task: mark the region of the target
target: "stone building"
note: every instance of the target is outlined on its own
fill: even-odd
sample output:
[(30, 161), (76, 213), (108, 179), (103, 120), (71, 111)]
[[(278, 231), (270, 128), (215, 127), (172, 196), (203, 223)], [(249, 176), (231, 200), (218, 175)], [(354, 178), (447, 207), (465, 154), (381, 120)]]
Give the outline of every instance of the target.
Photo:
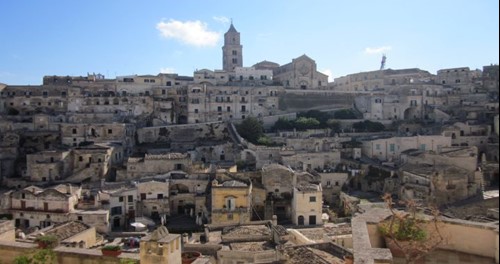
[(440, 84), (455, 86), (459, 86), (468, 85), (472, 84), (473, 78), (477, 76), (467, 67), (461, 67), (459, 68), (455, 68), (441, 69), (437, 71), (436, 82)]
[(231, 180), (220, 183), (216, 180), (213, 180), (211, 188), (211, 223), (229, 224), (232, 223), (243, 223), (251, 221), (252, 211), (251, 207), (252, 195), (252, 184), (234, 180)]
[(58, 185), (51, 188), (43, 189), (34, 186), (30, 186), (20, 190), (14, 191), (8, 196), (3, 198), (9, 199), (10, 206), (9, 210), (13, 217), (16, 226), (23, 229), (37, 226), (42, 228), (56, 223), (67, 222), (69, 214), (74, 213), (76, 205), (81, 194), (81, 187), (73, 186), (69, 185)]
[(376, 139), (362, 142), (362, 154), (370, 158), (374, 158), (383, 161), (399, 161), (401, 153), (410, 149), (431, 150), (436, 152), (443, 147), (451, 147), (451, 137), (440, 135), (421, 136), (417, 135), (418, 136), (406, 137), (395, 137), (380, 139)]
[(55, 225), (49, 226), (29, 235), (35, 237), (42, 235), (56, 236), (58, 240), (59, 245), (71, 248), (81, 248), (88, 249), (94, 247), (97, 243), (97, 237), (95, 228), (87, 224), (77, 221), (64, 221), (66, 222)]
[(500, 78), (499, 69), (499, 65), (490, 65), (488, 66), (483, 66), (482, 77), (483, 85), (485, 89), (489, 91), (494, 93), (496, 92), (498, 97), (499, 88), (500, 84), (499, 76)]
[(64, 123), (60, 125), (61, 139), (62, 144), (75, 147), (80, 145), (83, 142), (103, 143), (114, 142), (119, 143), (123, 146), (125, 157), (131, 154), (135, 145), (135, 139), (134, 137), (136, 129), (133, 124), (117, 123), (95, 123)]
[[(78, 221), (86, 224), (94, 228), (98, 232), (102, 234), (106, 234), (111, 231), (110, 216), (110, 211), (107, 209), (88, 210), (84, 210), (76, 209), (73, 214), (68, 217), (68, 220), (73, 221)], [(80, 205), (80, 201), (78, 205)]]
[(349, 178), (349, 174), (345, 172), (322, 172), (324, 173), (319, 173), (321, 177), (321, 185), (323, 192), (323, 201), (329, 204), (331, 208), (334, 205), (338, 205), (340, 201), (340, 194), (344, 185), (348, 183)]
[(197, 123), (243, 119), (250, 116), (260, 117), (272, 115), (277, 113), (279, 106), (278, 95), (283, 92), (281, 87), (273, 86), (214, 86), (206, 84), (194, 84), (189, 86), (188, 95), (189, 104), (188, 105), (188, 123)]
[(111, 175), (114, 171), (115, 166), (122, 164), (124, 155), (122, 145), (109, 143), (110, 144), (93, 144), (76, 147), (72, 150), (73, 158), (73, 174), (64, 180), (71, 182), (80, 182), (85, 180), (98, 181), (105, 179)]
[(414, 199), (423, 201), (430, 204), (434, 204), (438, 206), (449, 204), (480, 195), (482, 188), (482, 174), (478, 171), (469, 171), (455, 166), (447, 165), (415, 164), (406, 164), (400, 168), (401, 181), (399, 197), (402, 199)]
[(166, 154), (146, 154), (142, 157), (129, 157), (127, 161), (127, 178), (131, 179), (162, 174), (172, 171), (184, 171), (189, 172), (191, 167), (192, 162), (189, 154), (185, 153), (168, 153)]
[(145, 216), (150, 218), (154, 220), (159, 220), (163, 216), (170, 215), (169, 196), (169, 182), (153, 181), (140, 182), (137, 184), (138, 200), (137, 213), (141, 216)]
[(408, 69), (404, 69), (394, 70), (392, 69), (364, 72), (352, 74), (335, 78), (332, 87), (335, 91), (351, 92), (366, 92), (386, 90), (393, 86), (397, 86), (415, 84), (430, 83), (433, 75), (426, 71), (415, 68)]
[(452, 146), (475, 146), (479, 147), (484, 146), (488, 143), (488, 138), (491, 134), (491, 127), (487, 125), (474, 125), (467, 123), (457, 122), (452, 125), (446, 126), (442, 128), (443, 134), (452, 138)]
[(138, 198), (137, 195), (137, 186), (132, 188), (127, 188), (118, 190), (110, 193), (109, 205), (110, 207), (110, 221), (112, 230), (121, 230), (130, 228), (130, 225), (134, 220), (137, 215)]
[(3, 105), (3, 114), (12, 115), (30, 115), (41, 112), (50, 113), (67, 113), (67, 106), (68, 88), (65, 86), (41, 85), (35, 86), (6, 86), (0, 93), (0, 104)]
[(191, 157), (193, 161), (197, 161), (206, 164), (216, 163), (228, 161), (236, 161), (239, 157), (239, 150), (236, 149), (234, 143), (228, 142), (209, 146), (202, 146), (198, 147), (192, 152)]
[(0, 135), (0, 181), (3, 185), (4, 180), (10, 177), (14, 176), (16, 169), (15, 162), (18, 157), (19, 153), (19, 148), (18, 148), (20, 140), (20, 136), (18, 134), (9, 132), (2, 132)]
[(292, 220), (293, 224), (298, 225), (313, 225), (322, 224), (321, 215), (322, 217), (322, 208), (323, 204), (322, 193), (322, 188), (320, 183), (319, 185), (313, 184), (299, 184), (293, 188), (292, 209)]
[(328, 81), (328, 76), (318, 71), (317, 70), (316, 62), (306, 55), (302, 55), (297, 58), (293, 59), (291, 63), (286, 64), (273, 69), (273, 80), (280, 83), (287, 89), (318, 89), (327, 87)]
[(57, 180), (62, 180), (70, 176), (73, 172), (73, 165), (74, 165), (72, 152), (69, 150), (56, 150), (52, 151), (45, 151), (26, 155), (26, 165), (27, 167), (26, 176), (29, 177), (29, 181), (36, 182), (51, 182)]
[(335, 168), (337, 164), (339, 164), (341, 160), (340, 158), (341, 156), (339, 150), (335, 150), (328, 152), (299, 152), (289, 156), (282, 156), (282, 162), (284, 166), (289, 166), (293, 169), (301, 170), (303, 171), (316, 169), (321, 170), (328, 168)]
[(206, 195), (207, 185), (209, 184), (210, 178), (209, 174), (203, 173), (198, 173), (188, 174), (181, 172), (175, 171), (170, 173), (169, 173), (166, 179), (169, 183), (169, 194), (170, 214), (173, 215), (184, 214), (195, 215), (201, 219), (206, 219), (208, 214), (206, 203), (207, 200)]
[(280, 197), (291, 197), (293, 192), (293, 188), (296, 184), (296, 180), (297, 181), (295, 172), (292, 169), (279, 164), (274, 163), (264, 166), (261, 171), (262, 175), (262, 183), (267, 193), (272, 193), (273, 196)]
[(247, 83), (250, 85), (273, 85), (273, 71), (268, 69), (257, 69), (254, 67), (236, 67), (233, 73), (230, 74), (230, 80), (233, 82)]

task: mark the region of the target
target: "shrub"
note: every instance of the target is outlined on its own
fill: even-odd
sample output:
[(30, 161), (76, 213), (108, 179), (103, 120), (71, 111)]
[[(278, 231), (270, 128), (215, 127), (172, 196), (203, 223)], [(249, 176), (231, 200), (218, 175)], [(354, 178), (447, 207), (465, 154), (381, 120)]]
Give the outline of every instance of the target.
[(122, 249), (121, 248), (119, 245), (107, 245), (103, 247), (102, 246), (102, 250), (114, 251), (118, 251)]
[[(419, 220), (412, 217), (406, 216), (402, 217), (398, 216), (391, 216), (391, 218), (379, 224), (379, 229), (383, 235), (401, 241), (422, 241), (426, 239), (427, 235), (426, 231), (420, 226)], [(392, 226), (390, 225), (392, 221)], [(394, 221), (391, 219), (394, 218)]]

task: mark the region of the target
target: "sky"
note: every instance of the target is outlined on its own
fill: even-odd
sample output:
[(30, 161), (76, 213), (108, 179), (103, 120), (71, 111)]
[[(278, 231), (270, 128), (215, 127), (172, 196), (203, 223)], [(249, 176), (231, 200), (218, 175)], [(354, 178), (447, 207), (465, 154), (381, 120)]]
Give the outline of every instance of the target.
[(392, 0), (254, 0), (250, 1), (238, 0), (181, 0), (96, 0), (74, 1), (52, 0), (6, 0), (0, 2), (0, 83), (12, 85), (39, 85), (45, 75), (74, 76), (85, 76), (89, 73), (102, 73), (109, 79), (117, 76), (168, 73), (191, 76), (196, 69), (222, 69), (222, 55), (223, 37), (231, 22), (240, 34), (243, 47), (243, 66), (248, 67), (265, 60), (283, 65), (304, 54), (316, 61), (318, 71), (329, 75), (329, 80), (349, 74), (380, 69), (382, 54), (387, 54), (386, 69), (420, 68), (436, 75), (438, 69), (461, 67), (476, 69), (499, 62), (499, 1), (495, 0), (424, 0), (414, 1)]

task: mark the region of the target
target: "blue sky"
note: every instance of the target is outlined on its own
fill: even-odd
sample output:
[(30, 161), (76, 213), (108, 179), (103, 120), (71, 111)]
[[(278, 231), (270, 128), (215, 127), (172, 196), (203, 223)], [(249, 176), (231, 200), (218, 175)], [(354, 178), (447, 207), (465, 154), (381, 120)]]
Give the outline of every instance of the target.
[(318, 69), (333, 78), (363, 71), (378, 70), (383, 52), (387, 55), (386, 68), (398, 69), (418, 67), (435, 74), (438, 69), (465, 66), (475, 69), (499, 61), (499, 4), (497, 0), (436, 0), (432, 1), (360, 0), (355, 1), (311, 0), (238, 1), (214, 0), (155, 1), (109, 0), (64, 1), (55, 0), (6, 0), (0, 2), (0, 83), (30, 85), (40, 84), (44, 75), (63, 75), (78, 76), (93, 72), (103, 74), (110, 78), (125, 75), (170, 72), (191, 76), (196, 69), (221, 69), (223, 37), (232, 17), (234, 26), (241, 34), (244, 67), (265, 60), (285, 64), (304, 53), (316, 61)]

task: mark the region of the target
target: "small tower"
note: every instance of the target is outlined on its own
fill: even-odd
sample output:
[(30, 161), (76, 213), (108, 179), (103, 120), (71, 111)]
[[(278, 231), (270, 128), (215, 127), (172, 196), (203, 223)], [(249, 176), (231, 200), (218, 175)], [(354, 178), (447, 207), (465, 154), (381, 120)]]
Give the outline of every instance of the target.
[(140, 263), (148, 264), (161, 263), (170, 264), (174, 264), (181, 263), (181, 236), (177, 234), (170, 234), (165, 226), (160, 226), (154, 231), (150, 234), (142, 238), (140, 242)]
[(224, 34), (224, 46), (222, 47), (223, 55), (223, 70), (229, 72), (233, 72), (236, 67), (242, 67), (243, 63), (242, 49), (242, 45), (240, 43), (240, 33), (236, 31), (231, 21), (230, 29)]

